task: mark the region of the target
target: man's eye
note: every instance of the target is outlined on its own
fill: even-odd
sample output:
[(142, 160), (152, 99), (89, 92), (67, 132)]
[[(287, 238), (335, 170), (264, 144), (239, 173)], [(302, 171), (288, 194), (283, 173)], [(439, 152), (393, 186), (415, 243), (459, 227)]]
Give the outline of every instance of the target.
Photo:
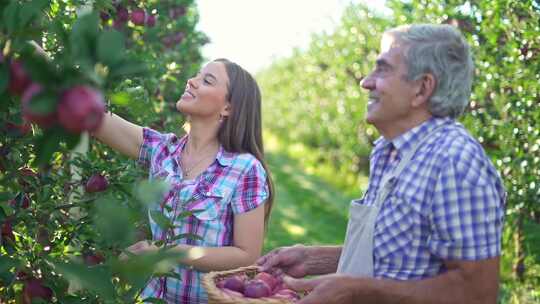
[(205, 84), (211, 84), (211, 82), (206, 79), (203, 80)]

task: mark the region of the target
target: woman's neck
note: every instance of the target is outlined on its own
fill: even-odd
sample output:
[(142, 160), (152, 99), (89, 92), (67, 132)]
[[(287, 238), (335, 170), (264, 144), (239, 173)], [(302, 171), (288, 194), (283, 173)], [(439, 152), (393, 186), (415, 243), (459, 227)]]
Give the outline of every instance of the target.
[(220, 145), (217, 136), (218, 126), (212, 127), (214, 126), (209, 127), (208, 122), (201, 122), (199, 123), (191, 121), (190, 124), (188, 135), (187, 147), (186, 147), (190, 154), (197, 153), (202, 151), (207, 150), (212, 146), (216, 148)]

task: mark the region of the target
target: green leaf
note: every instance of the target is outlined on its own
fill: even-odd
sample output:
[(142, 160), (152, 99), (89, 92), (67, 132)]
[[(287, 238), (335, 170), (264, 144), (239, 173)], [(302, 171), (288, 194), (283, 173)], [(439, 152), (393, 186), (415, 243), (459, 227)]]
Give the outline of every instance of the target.
[(97, 46), (97, 50), (98, 60), (108, 65), (113, 65), (123, 58), (124, 54), (124, 36), (116, 30), (104, 32), (99, 36)]
[(38, 138), (35, 142), (36, 148), (36, 157), (35, 161), (36, 165), (41, 166), (49, 162), (52, 157), (53, 153), (58, 150), (58, 148), (63, 138), (65, 133), (62, 129), (57, 127), (45, 130), (42, 136)]
[(9, 80), (9, 68), (7, 62), (4, 64), (0, 64), (0, 94), (1, 94), (5, 91), (8, 86)]
[(187, 233), (183, 234), (179, 234), (172, 238), (171, 241), (175, 241), (180, 239), (184, 239), (187, 238), (197, 240), (203, 240), (203, 238), (201, 236), (193, 234)]
[(0, 201), (7, 201), (11, 199), (14, 195), (12, 193), (6, 192), (0, 192)]
[(13, 31), (19, 27), (19, 24), (18, 24), (20, 8), (18, 2), (13, 1), (4, 9), (3, 20), (5, 26), (8, 31), (8, 33), (13, 33)]
[(148, 71), (148, 67), (144, 63), (135, 61), (131, 61), (125, 60), (127, 61), (122, 61), (113, 66), (110, 67), (109, 77), (114, 78), (122, 78), (126, 76), (134, 76), (143, 74)]
[(10, 284), (14, 277), (14, 275), (9, 271), (10, 269), (18, 266), (19, 265), (18, 261), (9, 257), (2, 255), (0, 255), (0, 282), (4, 283), (0, 285), (6, 286)]
[(168, 182), (155, 180), (150, 181), (146, 180), (139, 183), (134, 190), (134, 195), (142, 202), (147, 205), (155, 204), (156, 202), (160, 202), (163, 198), (166, 192), (170, 190), (170, 186)]
[(166, 230), (173, 227), (173, 226), (171, 223), (169, 218), (165, 216), (162, 212), (155, 210), (150, 211), (150, 213), (152, 220), (154, 220), (161, 229)]
[(126, 247), (132, 244), (135, 238), (135, 225), (130, 216), (131, 212), (129, 208), (119, 202), (111, 196), (105, 196), (97, 200), (94, 205), (96, 206), (96, 212), (94, 216), (94, 220), (97, 228), (106, 242), (110, 244), (122, 247)]
[(181, 212), (177, 217), (179, 218), (183, 218), (187, 217), (192, 216), (197, 213), (199, 213), (203, 211), (205, 211), (205, 209), (192, 209), (194, 210), (189, 210)]
[(73, 59), (82, 64), (93, 67), (95, 60), (95, 48), (99, 31), (98, 24), (99, 18), (96, 12), (84, 15), (76, 20), (72, 28), (72, 31), (70, 35), (70, 47), (73, 53)]
[(33, 46), (27, 45), (24, 50), (24, 58), (23, 62), (24, 68), (30, 75), (31, 79), (36, 82), (40, 83), (44, 85), (58, 85), (58, 83), (62, 77), (58, 73), (52, 62), (47, 60), (43, 55), (37, 54)]
[(150, 303), (163, 304), (167, 304), (167, 302), (165, 300), (157, 298), (151, 297), (147, 298), (146, 297), (143, 301), (143, 303)]
[(47, 114), (55, 112), (57, 107), (58, 100), (57, 96), (47, 92), (41, 92), (34, 96), (29, 102), (28, 106), (31, 111), (37, 114)]
[(129, 103), (130, 99), (130, 95), (126, 92), (116, 92), (118, 93), (114, 93), (111, 97), (111, 102), (116, 105), (121, 106), (127, 106)]
[(132, 255), (126, 260), (111, 260), (111, 265), (113, 272), (117, 274), (122, 279), (127, 281), (135, 288), (143, 288), (150, 276), (161, 268), (170, 268), (178, 264), (178, 259), (183, 257), (183, 255), (176, 252), (168, 251), (157, 251), (159, 252), (137, 255)]
[(50, 2), (49, 0), (34, 0), (31, 2), (25, 3), (21, 5), (21, 9), (19, 15), (19, 22), (20, 22), (19, 26), (24, 27), (33, 19), (37, 19), (38, 16), (41, 12)]
[(64, 275), (68, 280), (73, 281), (77, 284), (97, 294), (104, 299), (113, 299), (116, 295), (114, 287), (111, 281), (112, 274), (109, 267), (106, 265), (100, 265), (92, 267), (88, 267), (84, 265), (72, 262), (68, 263), (57, 261), (50, 261), (55, 267), (56, 271)]

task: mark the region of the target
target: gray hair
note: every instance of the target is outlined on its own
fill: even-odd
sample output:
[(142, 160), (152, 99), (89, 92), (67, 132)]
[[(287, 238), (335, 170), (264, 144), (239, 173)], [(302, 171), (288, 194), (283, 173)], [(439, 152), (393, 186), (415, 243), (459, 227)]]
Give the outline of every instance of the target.
[(429, 109), (432, 115), (439, 117), (450, 117), (455, 118), (462, 114), (468, 104), (471, 91), (474, 67), (470, 47), (459, 31), (451, 25), (421, 24), (413, 24), (394, 28), (387, 31), (383, 35), (388, 35), (406, 46), (405, 63), (408, 71), (406, 77), (410, 81), (416, 80), (424, 74), (431, 73), (436, 79), (436, 88), (429, 102)]

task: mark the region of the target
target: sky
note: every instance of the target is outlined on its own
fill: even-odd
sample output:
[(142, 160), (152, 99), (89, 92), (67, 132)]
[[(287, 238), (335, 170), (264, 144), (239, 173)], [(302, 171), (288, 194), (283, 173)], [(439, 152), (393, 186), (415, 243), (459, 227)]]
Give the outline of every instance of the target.
[(382, 4), (384, 0), (196, 0), (200, 16), (198, 29), (208, 35), (211, 42), (202, 49), (203, 55), (208, 60), (224, 57), (237, 63), (253, 74), (271, 63), (274, 58), (286, 57), (292, 54), (292, 50), (296, 47), (304, 49), (308, 47), (312, 33), (331, 32), (339, 22), (342, 12), (351, 2), (356, 3), (363, 1), (376, 5)]

